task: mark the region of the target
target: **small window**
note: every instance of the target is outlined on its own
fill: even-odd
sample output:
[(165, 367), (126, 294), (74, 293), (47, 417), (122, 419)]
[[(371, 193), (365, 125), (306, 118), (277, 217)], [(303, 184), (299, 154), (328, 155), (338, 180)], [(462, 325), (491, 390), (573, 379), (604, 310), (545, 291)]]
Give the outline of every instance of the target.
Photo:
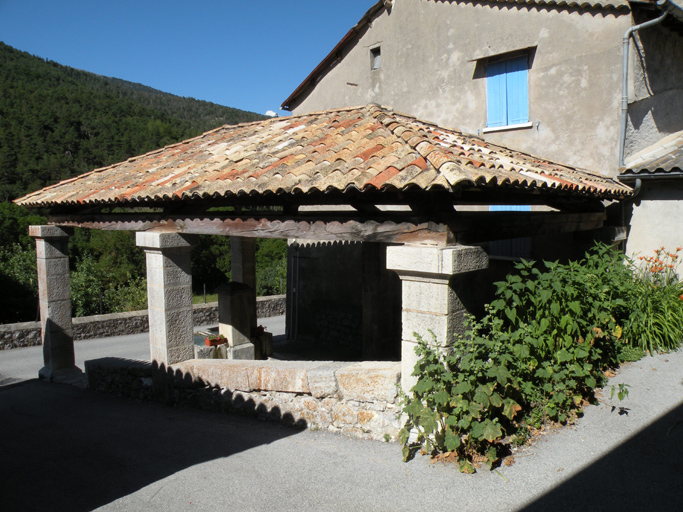
[(488, 62), (486, 67), (487, 89), (487, 127), (510, 126), (529, 122), (528, 105), (528, 56), (524, 56), (504, 60)]
[(381, 68), (381, 48), (378, 46), (370, 49), (371, 65), (371, 70), (376, 70)]

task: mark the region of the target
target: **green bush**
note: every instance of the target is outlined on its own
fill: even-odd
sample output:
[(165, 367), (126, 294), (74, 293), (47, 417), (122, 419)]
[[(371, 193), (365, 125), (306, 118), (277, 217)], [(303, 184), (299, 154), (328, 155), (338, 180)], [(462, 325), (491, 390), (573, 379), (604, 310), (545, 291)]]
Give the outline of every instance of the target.
[[(474, 472), (473, 457), (481, 453), (490, 466), (499, 459), (500, 441), (507, 431), (514, 430), (513, 420), (521, 408), (518, 402), (521, 397), (519, 382), (510, 370), (510, 366), (515, 364), (508, 345), (493, 337), (480, 336), (476, 328), (465, 335), (457, 337), (455, 343), (447, 350), (439, 346), (436, 340), (430, 345), (419, 337), (416, 351), (419, 357), (413, 375), (418, 375), (418, 381), (412, 391), (412, 398), (404, 397), (404, 412), (408, 419), (398, 437), (404, 446), (403, 451), (404, 461), (410, 457), (414, 448), (423, 447), (429, 452), (453, 452), (458, 455), (461, 472)], [(409, 444), (409, 435), (412, 430), (417, 431), (417, 439)]]
[[(462, 471), (472, 472), (475, 459), (493, 465), (500, 457), (505, 441), (513, 442), (525, 439), (528, 425), (538, 427), (545, 421), (569, 422), (580, 412), (580, 405), (594, 397), (594, 389), (606, 383), (605, 371), (627, 360), (635, 360), (648, 351), (676, 349), (683, 338), (683, 289), (675, 272), (679, 249), (671, 254), (659, 248), (653, 258), (640, 258), (644, 263), (639, 267), (620, 253), (600, 243), (585, 255), (583, 260), (566, 264), (543, 262), (541, 269), (531, 262), (523, 261), (516, 265), (516, 272), (497, 284), (496, 299), (486, 309), (486, 315), (479, 321), (470, 318), (468, 331), (446, 348), (434, 340), (430, 345), (418, 337), (416, 352), (419, 357), (413, 375), (419, 379), (409, 395), (402, 394), (403, 408), (407, 421), (400, 435), (405, 459), (419, 447), (430, 453), (453, 452), (459, 460)], [(618, 395), (620, 399), (627, 395), (622, 390), (622, 384)]]

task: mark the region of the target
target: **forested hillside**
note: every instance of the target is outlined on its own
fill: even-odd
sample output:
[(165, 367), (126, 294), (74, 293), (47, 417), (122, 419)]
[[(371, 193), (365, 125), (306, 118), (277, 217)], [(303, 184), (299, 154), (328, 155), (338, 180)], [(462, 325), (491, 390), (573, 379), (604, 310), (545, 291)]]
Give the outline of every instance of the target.
[[(39, 211), (30, 211), (12, 204), (11, 200), (36, 189), (194, 136), (219, 126), (265, 119), (261, 115), (190, 98), (182, 98), (144, 86), (67, 67), (15, 49), (0, 42), (0, 285), (4, 293), (0, 295), (0, 323), (35, 320), (38, 313), (34, 243), (27, 235), (27, 225), (46, 222)], [(133, 233), (78, 230), (70, 243), (73, 312), (79, 316), (104, 312), (145, 308), (144, 254), (135, 246)], [(209, 291), (230, 274), (229, 238), (204, 236), (193, 254), (193, 283), (199, 292), (206, 282)], [(258, 293), (280, 293), (285, 270), (284, 257), (286, 242), (282, 240), (259, 241)]]
[(184, 98), (161, 92), (145, 86), (74, 69), (21, 52), (0, 42), (0, 200), (6, 201), (49, 184), (191, 137), (222, 125), (265, 119), (261, 115), (190, 98)]

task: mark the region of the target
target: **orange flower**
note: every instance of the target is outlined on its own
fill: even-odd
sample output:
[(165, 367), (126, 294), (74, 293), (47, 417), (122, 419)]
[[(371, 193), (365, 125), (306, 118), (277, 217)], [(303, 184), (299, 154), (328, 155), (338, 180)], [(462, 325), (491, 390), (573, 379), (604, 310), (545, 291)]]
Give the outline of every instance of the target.
[(679, 251), (683, 250), (683, 246), (679, 246), (676, 248), (676, 252), (681, 252)]

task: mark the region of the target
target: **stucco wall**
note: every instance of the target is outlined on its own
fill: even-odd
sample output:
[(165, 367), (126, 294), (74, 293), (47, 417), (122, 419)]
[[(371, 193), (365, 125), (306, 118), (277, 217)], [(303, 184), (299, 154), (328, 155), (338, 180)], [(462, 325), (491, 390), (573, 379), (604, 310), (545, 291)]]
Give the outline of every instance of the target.
[(653, 250), (663, 246), (669, 251), (683, 245), (683, 232), (679, 219), (683, 219), (683, 183), (679, 180), (673, 180), (649, 181), (643, 180), (643, 187), (640, 194), (632, 204), (630, 228), (626, 250), (628, 255), (633, 255), (637, 253), (644, 255), (653, 255)]
[[(370, 26), (348, 49), (342, 60), (327, 73), (293, 111), (297, 113), (376, 102), (440, 125), (474, 133), (486, 127), (486, 83), (484, 67), (475, 59), (536, 46), (529, 74), (529, 112), (534, 128), (485, 134), (487, 140), (563, 162), (615, 175), (617, 166), (622, 67), (621, 56), (622, 36), (631, 23), (629, 11), (587, 11), (521, 5), (399, 0), (389, 12), (383, 9)], [(382, 65), (380, 70), (370, 71), (369, 48), (381, 43)]]
[[(665, 136), (683, 129), (683, 37), (667, 28), (663, 23), (640, 31), (635, 34), (635, 40), (631, 45), (631, 88), (625, 152), (627, 157), (655, 143)], [(656, 18), (656, 13), (651, 10), (634, 10), (634, 21), (638, 24)]]

